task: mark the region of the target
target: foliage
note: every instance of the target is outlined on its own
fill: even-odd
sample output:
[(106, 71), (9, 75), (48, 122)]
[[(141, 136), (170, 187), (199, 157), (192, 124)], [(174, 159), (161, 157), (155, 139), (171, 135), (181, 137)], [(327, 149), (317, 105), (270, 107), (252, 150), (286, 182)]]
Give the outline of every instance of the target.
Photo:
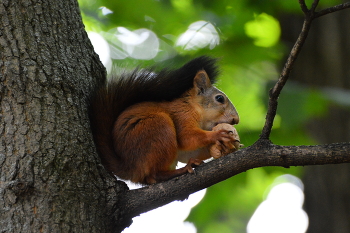
[[(163, 66), (168, 65), (180, 65), (191, 58), (204, 54), (221, 58), (220, 63), (222, 70), (222, 76), (217, 86), (228, 95), (237, 108), (240, 115), (241, 121), (237, 128), (243, 143), (248, 146), (255, 142), (261, 131), (265, 118), (268, 89), (272, 86), (271, 81), (276, 80), (282, 59), (288, 51), (280, 41), (281, 29), (278, 22), (278, 16), (286, 12), (291, 13), (301, 12), (297, 1), (265, 1), (227, 0), (220, 1), (198, 0), (165, 0), (161, 1), (147, 0), (112, 1), (100, 0), (93, 1), (81, 0), (79, 1), (87, 31), (99, 32), (113, 46), (122, 46), (113, 41), (113, 33), (120, 33), (116, 27), (123, 27), (124, 32), (133, 31), (143, 28), (152, 31), (158, 39), (159, 45), (156, 55), (150, 59), (134, 59), (123, 52), (124, 58), (113, 60), (115, 65), (125, 67), (139, 65), (148, 65), (161, 62)], [(209, 188), (203, 201), (192, 211), (189, 220), (194, 222), (200, 232), (226, 232), (245, 232), (246, 223), (256, 207), (261, 202), (265, 190), (272, 182), (275, 177), (285, 173), (300, 174), (302, 169), (265, 168), (256, 169), (240, 175)], [(309, 118), (316, 115), (321, 116), (326, 113), (327, 102), (319, 92), (292, 85), (287, 85), (287, 89), (283, 92), (280, 100), (277, 118), (272, 135), (272, 140), (277, 144), (290, 145), (311, 144), (315, 143), (303, 132), (303, 126)], [(197, 36), (195, 32), (202, 31), (204, 36), (209, 31), (213, 32), (207, 42), (200, 46), (190, 45)], [(184, 32), (189, 31), (189, 27), (195, 28), (189, 33), (194, 33), (187, 43), (179, 43), (178, 39)], [(326, 0), (321, 3), (325, 5), (329, 3), (335, 4), (335, 1)], [(194, 21), (199, 24), (193, 26)]]

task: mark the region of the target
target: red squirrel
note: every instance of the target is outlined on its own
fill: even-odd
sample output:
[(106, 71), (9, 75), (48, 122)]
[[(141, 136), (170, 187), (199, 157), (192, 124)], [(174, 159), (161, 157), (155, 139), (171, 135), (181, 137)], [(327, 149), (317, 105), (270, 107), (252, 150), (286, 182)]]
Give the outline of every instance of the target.
[[(215, 144), (223, 155), (232, 152), (233, 144), (237, 140), (228, 129), (212, 130), (217, 124), (226, 123), (233, 125), (239, 123), (239, 117), (235, 108), (225, 94), (212, 85), (216, 82), (218, 71), (215, 59), (203, 56), (190, 61), (180, 68), (172, 70), (166, 69), (156, 72), (152, 69), (137, 69), (130, 73), (126, 73), (108, 80), (93, 95), (90, 102), (90, 109), (89, 113), (92, 131), (97, 151), (106, 169), (120, 178), (143, 184), (151, 184), (167, 180), (186, 173), (193, 173), (193, 167), (200, 165), (202, 161), (211, 157), (209, 147)], [(184, 168), (174, 169), (178, 161), (188, 163)]]

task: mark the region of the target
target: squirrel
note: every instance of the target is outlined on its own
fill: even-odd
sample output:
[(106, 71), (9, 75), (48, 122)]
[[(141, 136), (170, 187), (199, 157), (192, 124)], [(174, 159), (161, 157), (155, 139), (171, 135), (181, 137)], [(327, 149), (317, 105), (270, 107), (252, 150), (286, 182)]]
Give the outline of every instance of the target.
[[(205, 56), (201, 56), (190, 61), (178, 69), (163, 69), (158, 72), (153, 69), (136, 69), (130, 73), (125, 73), (117, 77), (111, 78), (96, 90), (90, 100), (90, 109), (89, 113), (91, 128), (97, 151), (105, 168), (114, 175), (122, 179), (143, 184), (152, 184), (168, 180), (186, 173), (194, 173), (193, 168), (199, 165), (205, 160), (211, 157), (210, 146), (215, 145), (222, 155), (228, 154), (237, 149), (233, 143), (238, 141), (232, 134), (231, 130), (224, 127), (216, 131), (212, 130), (217, 124), (226, 123), (231, 125), (238, 124), (239, 118), (237, 111), (226, 95), (214, 86), (218, 73), (216, 59)], [(178, 161), (188, 163), (184, 168), (174, 169)]]

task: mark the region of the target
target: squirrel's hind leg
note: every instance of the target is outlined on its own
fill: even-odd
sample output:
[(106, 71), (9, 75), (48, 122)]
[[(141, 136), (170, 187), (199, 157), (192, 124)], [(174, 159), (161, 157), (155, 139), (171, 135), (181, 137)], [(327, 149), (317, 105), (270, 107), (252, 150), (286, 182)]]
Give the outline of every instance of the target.
[(147, 124), (148, 128), (154, 129), (152, 132), (148, 131), (143, 132), (143, 138), (145, 143), (143, 145), (147, 147), (145, 158), (144, 171), (145, 176), (142, 183), (151, 184), (162, 182), (189, 172), (193, 172), (192, 167), (197, 166), (195, 164), (199, 165), (200, 161), (193, 161), (184, 167), (179, 169), (175, 169), (177, 162), (178, 150), (176, 130), (173, 122), (169, 115), (160, 111), (150, 115), (143, 120), (142, 124)]
[(160, 171), (155, 174), (151, 175), (153, 176), (148, 176), (146, 182), (149, 184), (151, 184), (169, 180), (176, 177), (180, 176), (187, 173), (194, 173), (194, 172), (193, 168), (198, 166), (203, 163), (203, 161), (198, 159), (194, 159), (192, 158), (188, 161), (187, 165), (181, 168), (174, 170)]
[(116, 123), (114, 129), (114, 135), (115, 147), (123, 161), (129, 161), (125, 165), (128, 174), (123, 177), (137, 183), (152, 184), (168, 180), (172, 178), (189, 172), (193, 173), (193, 168), (202, 162), (196, 159), (191, 159), (185, 167), (175, 170), (178, 154), (178, 149), (177, 134), (173, 120), (168, 113), (158, 106), (145, 103), (134, 106), (122, 113)]
[[(135, 127), (136, 133), (139, 126), (140, 128), (139, 134), (142, 134), (143, 142), (142, 144), (146, 152), (143, 165), (144, 177), (142, 183), (151, 184), (168, 180), (186, 173), (193, 173), (193, 168), (201, 164), (203, 160), (195, 159), (190, 159), (185, 167), (179, 169), (175, 169), (177, 163), (178, 149), (176, 130), (172, 119), (167, 113), (163, 112), (158, 110), (151, 113), (149, 112), (147, 117), (144, 117)], [(149, 129), (147, 130), (141, 130), (143, 129)], [(147, 127), (143, 126), (147, 125)]]
[(129, 165), (130, 180), (137, 183), (151, 184), (167, 180), (179, 175), (186, 173), (188, 169), (183, 169), (179, 171), (174, 170), (177, 162), (177, 152), (178, 148), (176, 131), (174, 123), (170, 115), (161, 108), (153, 105), (144, 103), (129, 109), (121, 114), (115, 126), (115, 137), (116, 147), (120, 153), (119, 153), (123, 159), (129, 161)]

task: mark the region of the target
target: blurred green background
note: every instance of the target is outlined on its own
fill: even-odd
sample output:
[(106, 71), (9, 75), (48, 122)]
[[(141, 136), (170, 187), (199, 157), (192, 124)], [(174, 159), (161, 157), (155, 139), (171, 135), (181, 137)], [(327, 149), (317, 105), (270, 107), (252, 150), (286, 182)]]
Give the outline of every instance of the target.
[[(240, 118), (240, 124), (236, 127), (240, 135), (242, 143), (246, 146), (253, 144), (258, 138), (264, 124), (267, 105), (267, 94), (277, 78), (291, 46), (281, 42), (282, 29), (280, 25), (280, 17), (284, 14), (302, 14), (297, 1), (278, 1), (224, 0), (220, 1), (202, 0), (122, 0), (115, 1), (104, 0), (79, 0), (85, 26), (88, 32), (96, 32), (103, 36), (109, 43), (114, 45), (122, 59), (113, 59), (113, 65), (119, 67), (130, 67), (152, 65), (159, 62), (164, 66), (178, 66), (195, 57), (202, 55), (208, 55), (220, 58), (221, 76), (217, 86), (227, 94), (239, 112)], [(275, 178), (286, 173), (301, 176), (304, 168), (282, 168), (270, 167), (254, 169), (236, 176), (209, 188), (202, 202), (193, 209), (188, 220), (194, 223), (198, 231), (206, 233), (245, 232), (247, 223), (255, 210), (264, 198), (264, 194)], [(304, 127), (310, 118), (326, 116), (329, 102), (318, 89), (305, 88), (288, 82), (279, 99), (279, 107), (272, 134), (271, 139), (275, 144), (288, 145), (314, 144), (316, 143), (305, 131)], [(143, 28), (151, 31), (157, 36), (159, 45), (157, 53), (149, 59), (135, 59), (122, 49), (113, 39), (112, 33), (116, 31), (116, 27), (122, 27), (130, 32)], [(212, 39), (197, 47), (189, 46), (194, 41), (198, 39), (195, 34), (182, 44), (177, 40), (184, 32), (188, 31), (191, 24), (200, 21), (208, 22), (196, 29), (198, 33), (210, 34)], [(320, 4), (320, 8), (338, 3), (338, 1), (323, 0)], [(301, 29), (302, 25), (299, 21), (297, 26)]]

